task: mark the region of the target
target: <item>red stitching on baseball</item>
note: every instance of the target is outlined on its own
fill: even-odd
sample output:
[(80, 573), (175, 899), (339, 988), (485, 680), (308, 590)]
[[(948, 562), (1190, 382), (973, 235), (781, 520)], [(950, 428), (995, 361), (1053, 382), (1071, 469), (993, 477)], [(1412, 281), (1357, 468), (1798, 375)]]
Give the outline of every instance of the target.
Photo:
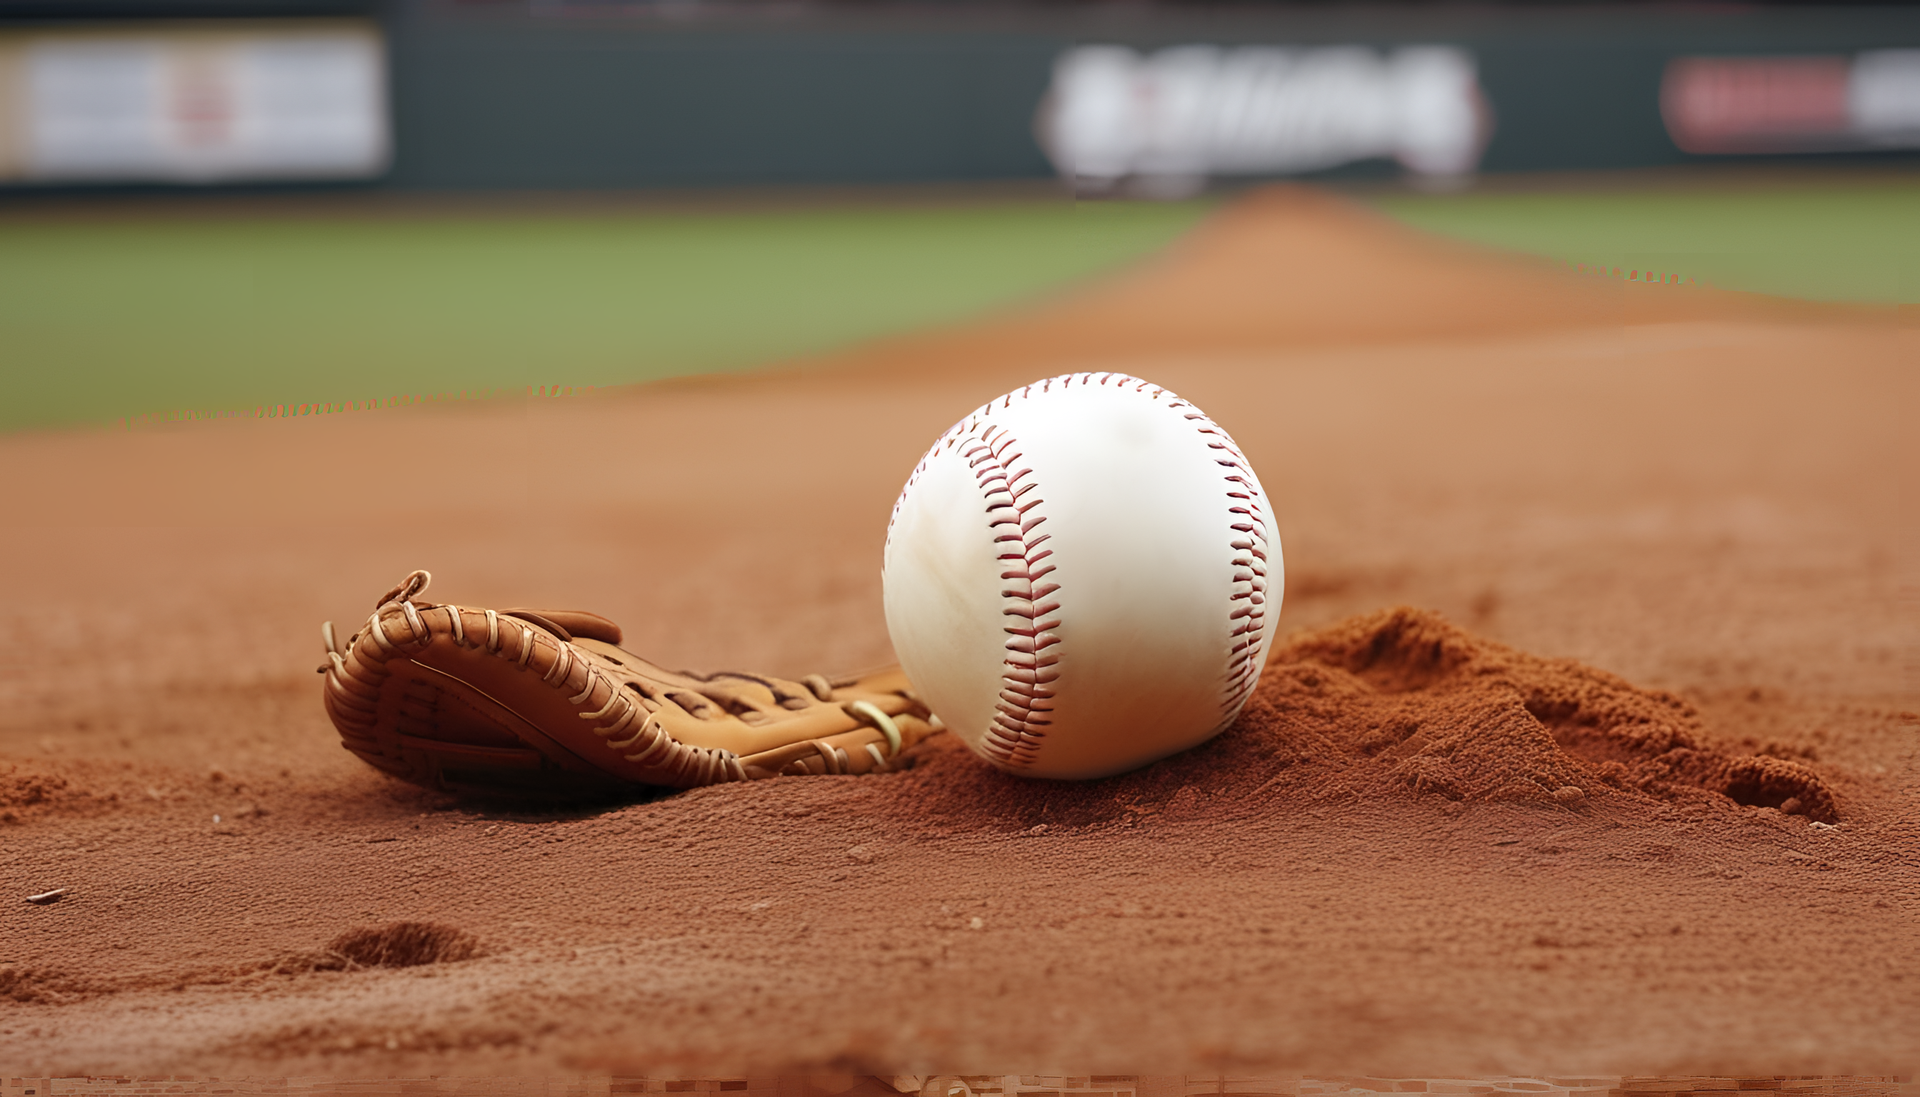
[(1043, 743), (1053, 707), (1053, 683), (1058, 677), (1059, 637), (1049, 631), (1060, 623), (1047, 617), (1061, 606), (1048, 597), (1059, 590), (1059, 584), (1044, 581), (1055, 566), (1043, 562), (1053, 551), (1040, 547), (1051, 535), (1033, 533), (1047, 518), (1038, 511), (1043, 498), (1022, 499), (1035, 485), (1014, 486), (1033, 474), (1030, 468), (1018, 466), (1022, 455), (1014, 438), (1004, 427), (991, 423), (962, 451), (985, 498), (988, 525), (1001, 563), (1003, 614), (1007, 616), (1003, 684), (992, 725), (988, 728), (981, 748), (993, 759), (1010, 766), (1031, 765)]

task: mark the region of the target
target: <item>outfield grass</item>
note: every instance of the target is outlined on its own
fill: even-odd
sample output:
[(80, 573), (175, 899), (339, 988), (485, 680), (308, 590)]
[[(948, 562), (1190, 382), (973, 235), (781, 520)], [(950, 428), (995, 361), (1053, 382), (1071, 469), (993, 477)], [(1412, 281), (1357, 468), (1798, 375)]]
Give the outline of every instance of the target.
[(112, 420), (136, 414), (249, 409), (266, 404), (363, 401), (407, 394), (612, 384), (763, 364), (893, 332), (957, 320), (1046, 291), (1153, 252), (1199, 219), (1204, 204), (1026, 202), (949, 208), (455, 217), (246, 216), (95, 220), (0, 219), (0, 429)]
[[(1032, 202), (945, 208), (836, 209), (780, 212), (366, 216), (263, 216), (0, 220), (0, 429), (118, 420), (121, 416), (360, 401), (412, 394), (610, 384), (761, 365), (915, 327), (958, 321), (1148, 255), (1197, 221), (1206, 205)], [(1375, 205), (1419, 228), (1573, 263), (1673, 273), (1723, 287), (1832, 301), (1920, 302), (1920, 186), (1881, 182), (1790, 187), (1383, 196)]]
[(1815, 185), (1616, 191), (1476, 192), (1442, 195), (1399, 195), (1373, 199), (1379, 208), (1416, 227), (1489, 245), (1623, 272), (1655, 270), (1730, 289), (1827, 301), (1910, 303), (1920, 301), (1920, 184), (1882, 181)]

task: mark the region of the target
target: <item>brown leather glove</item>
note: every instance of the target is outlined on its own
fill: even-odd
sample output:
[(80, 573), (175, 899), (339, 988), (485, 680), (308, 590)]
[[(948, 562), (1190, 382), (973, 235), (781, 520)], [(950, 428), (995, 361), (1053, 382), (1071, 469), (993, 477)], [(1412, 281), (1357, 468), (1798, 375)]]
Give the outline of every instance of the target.
[(666, 671), (619, 647), (621, 629), (606, 617), (578, 611), (486, 610), (417, 601), (431, 579), (417, 570), (381, 598), (367, 624), (342, 644), (326, 622), (325, 706), (347, 749), (384, 772), (430, 788), (496, 795), (604, 793), (643, 784), (679, 788), (784, 775), (869, 773), (888, 770), (902, 750), (940, 728), (897, 667), (849, 678), (808, 677), (796, 682), (755, 674), (724, 672), (708, 675)]

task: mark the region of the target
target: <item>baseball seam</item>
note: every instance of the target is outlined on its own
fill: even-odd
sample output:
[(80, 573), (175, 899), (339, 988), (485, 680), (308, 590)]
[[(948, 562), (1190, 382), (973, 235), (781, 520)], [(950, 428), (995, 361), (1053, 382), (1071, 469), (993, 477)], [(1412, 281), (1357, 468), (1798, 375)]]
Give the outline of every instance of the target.
[[(936, 454), (958, 448), (972, 438), (977, 444), (962, 450), (985, 492), (993, 472), (1004, 477), (1010, 498), (1002, 503), (989, 494), (989, 520), (1004, 568), (1000, 579), (1013, 585), (1002, 590), (1008, 614), (1026, 622), (1024, 635), (1011, 626), (1000, 705), (981, 749), (1007, 765), (1031, 765), (1044, 739), (1059, 671), (1059, 637), (1043, 630), (1059, 627), (1059, 620), (1039, 622), (1038, 617), (1061, 608), (1056, 600), (1034, 605), (1060, 589), (1058, 583), (1037, 584), (1054, 566), (1034, 567), (1052, 550), (1035, 551), (1046, 536), (1026, 540), (1045, 517), (1030, 510), (1044, 500), (1022, 505), (1010, 492), (1018, 479), (1022, 495), (1038, 486), (1029, 468), (1006, 474), (1005, 465), (1019, 456), (1010, 433), (990, 421), (993, 412), (1036, 394), (1080, 384), (1131, 388), (1179, 412), (1204, 438), (1226, 480), (1233, 575), (1230, 595), (1228, 667), (1220, 700), (1223, 719), (1235, 715), (1257, 686), (1266, 627), (1270, 540), (1267, 516), (1249, 462), (1228, 434), (1195, 406), (1154, 384), (1125, 374), (1101, 372), (1063, 375), (1020, 388), (978, 409), (945, 432), (913, 470), (894, 506), (887, 533), (888, 543), (905, 500)], [(1009, 535), (1017, 532), (1021, 551), (1016, 560)], [(1014, 647), (1014, 641), (1033, 637), (1032, 649)]]
[(1051, 720), (1060, 652), (1057, 619), (1048, 619), (1061, 605), (1050, 597), (1061, 588), (1045, 579), (1056, 567), (1045, 562), (1053, 550), (1043, 547), (1051, 534), (1035, 532), (1048, 519), (1038, 510), (1045, 500), (1040, 497), (1025, 498), (1037, 487), (1031, 467), (1017, 467), (1022, 456), (1016, 440), (1003, 426), (988, 425), (963, 453), (986, 501), (987, 519), (1002, 580), (1003, 614), (1012, 620), (1002, 629), (1007, 635), (1000, 693), (993, 720), (983, 739), (982, 748), (991, 758), (1010, 766), (1030, 766), (1042, 746)]
[(1223, 468), (1228, 486), (1230, 528), (1236, 536), (1230, 543), (1236, 554), (1230, 563), (1234, 570), (1229, 620), (1232, 626), (1227, 683), (1221, 700), (1223, 713), (1231, 715), (1243, 705), (1257, 684), (1261, 646), (1265, 630), (1265, 604), (1268, 585), (1268, 532), (1260, 495), (1255, 489), (1250, 466), (1232, 439), (1198, 409), (1175, 397), (1172, 406), (1186, 408), (1186, 417), (1208, 439), (1207, 444), (1215, 453), (1215, 462)]

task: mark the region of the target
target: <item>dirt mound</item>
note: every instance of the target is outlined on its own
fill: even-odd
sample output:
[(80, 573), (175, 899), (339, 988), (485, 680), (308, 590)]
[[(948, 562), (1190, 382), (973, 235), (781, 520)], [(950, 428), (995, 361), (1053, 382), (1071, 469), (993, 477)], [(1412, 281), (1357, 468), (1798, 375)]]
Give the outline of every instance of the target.
[[(89, 815), (111, 808), (122, 799), (122, 789), (103, 787), (107, 783), (93, 779), (97, 774), (75, 772), (72, 766), (56, 767), (16, 762), (0, 762), (0, 827), (42, 815)], [(99, 770), (98, 765), (80, 769)]]
[(16, 822), (23, 809), (35, 808), (69, 798), (73, 792), (69, 781), (61, 775), (14, 763), (0, 768), (0, 822)]
[(1400, 607), (1353, 619), (1298, 637), (1273, 655), (1254, 707), (1242, 723), (1289, 742), (1311, 735), (1321, 758), (1337, 757), (1415, 789), (1455, 800), (1540, 800), (1576, 805), (1590, 796), (1630, 792), (1660, 799), (1716, 794), (1743, 806), (1774, 808), (1831, 824), (1839, 815), (1834, 793), (1816, 772), (1801, 762), (1770, 756), (1733, 756), (1706, 742), (1699, 714), (1684, 699), (1664, 691), (1644, 689), (1576, 661), (1529, 655), (1468, 633), (1432, 613)]
[(951, 736), (939, 736), (920, 747), (908, 785), (878, 811), (920, 813), (929, 824), (971, 828), (988, 819), (1006, 828), (1131, 824), (1149, 816), (1203, 820), (1279, 810), (1326, 798), (1432, 796), (1455, 802), (1528, 801), (1559, 810), (1577, 810), (1598, 798), (1623, 798), (1652, 808), (1681, 799), (1727, 807), (1767, 807), (1829, 823), (1840, 815), (1832, 789), (1811, 766), (1787, 758), (1730, 754), (1708, 743), (1697, 711), (1672, 693), (1644, 688), (1575, 661), (1529, 655), (1465, 631), (1432, 612), (1396, 607), (1297, 635), (1274, 652), (1259, 687), (1237, 724), (1211, 743), (1131, 774), (1090, 783), (1034, 782), (980, 767)]
[(1525, 259), (1415, 232), (1352, 200), (1300, 186), (1277, 185), (1242, 195), (1158, 257), (1100, 283), (1096, 292), (1063, 294), (1041, 309), (1013, 312), (986, 323), (914, 333), (839, 352), (827, 359), (840, 369), (894, 371), (903, 360), (922, 370), (978, 371), (985, 362), (1034, 377), (1155, 355), (1179, 357), (1254, 349), (1468, 337), (1562, 328), (1717, 319), (1846, 317), (1856, 323), (1898, 323), (1892, 311), (1842, 307), (1712, 290), (1592, 279), (1543, 260)]

